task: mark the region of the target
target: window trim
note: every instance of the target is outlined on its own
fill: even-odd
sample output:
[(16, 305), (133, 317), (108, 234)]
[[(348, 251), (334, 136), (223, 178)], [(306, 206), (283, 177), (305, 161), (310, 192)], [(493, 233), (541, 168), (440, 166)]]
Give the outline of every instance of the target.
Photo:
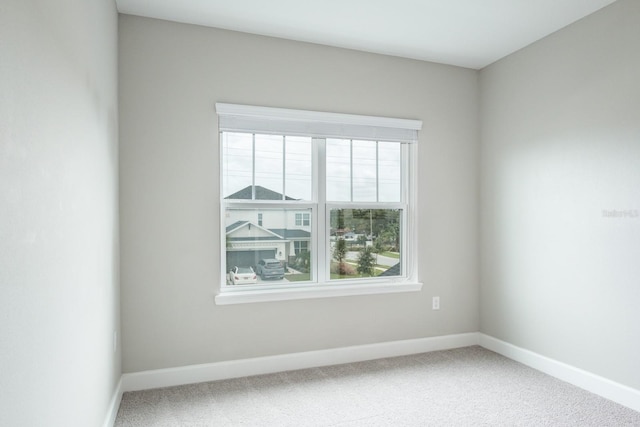
[[(421, 129), (422, 122), (418, 120), (398, 119), (262, 107), (257, 107), (216, 103), (216, 109), (219, 117), (220, 203), (220, 236), (226, 236), (225, 217), (226, 208), (243, 208), (254, 209), (273, 208), (280, 209), (311, 208), (311, 238), (309, 245), (315, 264), (311, 276), (312, 282), (301, 282), (284, 285), (280, 284), (234, 287), (226, 286), (225, 239), (221, 237), (220, 280), (215, 301), (218, 305), (301, 299), (409, 292), (422, 290), (422, 283), (418, 282), (417, 241), (417, 181), (418, 177), (417, 158), (417, 131)], [(293, 201), (229, 200), (222, 203), (223, 187), (222, 171), (223, 155), (221, 135), (223, 131), (236, 132), (267, 133), (265, 128), (271, 126), (271, 133), (312, 137), (312, 190), (311, 201)], [(320, 269), (328, 268), (325, 264), (330, 258), (327, 235), (329, 217), (326, 213), (330, 207), (358, 208), (364, 205), (374, 209), (388, 208), (394, 204), (403, 209), (404, 238), (402, 244), (403, 263), (401, 276), (384, 278), (369, 278), (342, 280), (328, 280), (328, 274), (318, 274)], [(397, 139), (378, 137), (373, 139), (394, 142), (402, 142), (402, 195), (400, 203), (378, 202), (328, 202), (324, 200), (325, 182), (318, 177), (326, 177), (324, 143), (318, 144), (317, 139), (337, 138), (344, 139), (372, 139), (366, 136), (359, 136), (358, 132), (389, 134), (389, 126), (392, 134), (397, 135)], [(293, 123), (299, 127), (301, 122), (314, 125), (310, 131), (299, 133), (278, 129), (279, 125), (289, 126)], [(325, 130), (333, 131), (341, 123), (348, 133), (335, 135)], [(320, 222), (318, 208), (328, 209)], [(257, 129), (241, 128), (257, 124)], [(401, 131), (394, 134), (395, 126)]]
[(421, 291), (423, 283), (414, 282), (386, 280), (378, 283), (356, 284), (326, 284), (322, 285), (316, 284), (301, 285), (294, 287), (269, 287), (257, 289), (236, 290), (221, 292), (215, 296), (215, 304), (220, 305), (230, 305), (234, 304), (266, 302), (320, 298), (399, 293)]
[(216, 103), (215, 107), (218, 117), (219, 131), (242, 132), (296, 136), (349, 139), (376, 140), (395, 142), (418, 143), (418, 132), (422, 127), (422, 120), (394, 118), (337, 113), (232, 104), (224, 103)]

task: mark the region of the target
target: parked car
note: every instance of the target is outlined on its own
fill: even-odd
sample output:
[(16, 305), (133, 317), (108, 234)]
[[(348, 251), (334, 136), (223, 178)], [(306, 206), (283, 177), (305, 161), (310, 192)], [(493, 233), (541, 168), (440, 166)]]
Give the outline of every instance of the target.
[(250, 267), (241, 267), (235, 266), (230, 270), (229, 276), (231, 284), (236, 285), (253, 284), (257, 283), (257, 277), (255, 271)]
[(263, 280), (269, 278), (282, 279), (285, 273), (284, 268), (280, 261), (276, 259), (261, 259), (256, 267), (256, 272)]

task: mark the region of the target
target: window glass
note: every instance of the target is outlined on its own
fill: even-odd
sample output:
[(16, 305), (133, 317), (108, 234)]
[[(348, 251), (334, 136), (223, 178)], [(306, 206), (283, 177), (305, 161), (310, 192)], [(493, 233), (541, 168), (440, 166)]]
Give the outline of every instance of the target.
[(401, 145), (396, 143), (382, 142), (378, 142), (378, 201), (383, 202), (401, 202)]
[(348, 201), (357, 202), (400, 202), (402, 197), (401, 188), (401, 168), (402, 164), (401, 143), (354, 140), (327, 139), (326, 146), (326, 175), (327, 201), (334, 202)]
[[(251, 267), (258, 277), (254, 285), (276, 284), (286, 284), (294, 282), (311, 280), (312, 262), (310, 246), (312, 231), (309, 226), (304, 228), (296, 226), (294, 218), (298, 215), (309, 218), (312, 212), (294, 212), (289, 209), (275, 209), (261, 210), (262, 225), (252, 223), (258, 212), (254, 209), (226, 208), (225, 213), (226, 253), (226, 271), (228, 272), (235, 267), (244, 268)], [(227, 275), (227, 285), (233, 285), (231, 276)]]
[(223, 157), (222, 162), (223, 197), (235, 199), (252, 199), (251, 187), (253, 178), (253, 138), (252, 134), (242, 133), (234, 133), (226, 132), (222, 134)]
[(284, 192), (284, 167), (283, 136), (265, 135), (255, 135), (255, 183), (256, 187), (255, 200), (282, 200)]
[(289, 137), (278, 135), (269, 135), (223, 132), (221, 137), (223, 146), (222, 163), (223, 197), (227, 199), (268, 200), (311, 200), (312, 192), (312, 148), (311, 137)]
[(328, 139), (326, 141), (326, 196), (328, 201), (351, 201), (351, 151), (350, 140)]
[(305, 137), (292, 137), (286, 136), (285, 141), (285, 194), (290, 197), (297, 200), (311, 200), (312, 196), (312, 146), (311, 138)]
[(352, 174), (353, 178), (352, 188), (353, 196), (352, 201), (360, 201), (373, 202), (377, 201), (377, 146), (375, 142), (369, 141), (354, 141), (352, 143), (352, 166), (353, 170)]
[[(328, 246), (327, 256), (321, 257), (324, 280), (352, 280), (403, 275), (402, 263), (403, 209), (384, 207), (384, 203), (398, 203), (402, 201), (402, 170), (403, 164), (401, 144), (387, 142), (341, 139), (318, 140), (324, 146), (326, 157), (326, 200), (332, 204), (365, 202), (382, 204), (379, 209), (357, 209), (347, 206), (337, 206), (329, 209), (329, 228), (322, 227), (325, 241)], [(256, 209), (227, 206), (225, 215), (227, 272), (232, 267), (251, 267), (257, 274), (255, 285), (267, 283), (286, 283), (315, 280), (312, 274), (315, 250), (312, 246), (311, 208)], [(312, 170), (312, 138), (223, 132), (223, 189), (227, 200), (293, 201), (310, 201), (313, 193)], [(233, 281), (229, 277), (228, 284), (252, 284), (243, 280)], [(276, 261), (283, 268), (274, 268)]]
[(329, 235), (331, 259), (330, 264), (330, 278), (334, 280), (357, 279), (384, 276), (402, 276), (401, 266), (402, 258), (401, 248), (402, 224), (402, 209), (358, 209), (336, 208), (330, 210), (330, 226)]

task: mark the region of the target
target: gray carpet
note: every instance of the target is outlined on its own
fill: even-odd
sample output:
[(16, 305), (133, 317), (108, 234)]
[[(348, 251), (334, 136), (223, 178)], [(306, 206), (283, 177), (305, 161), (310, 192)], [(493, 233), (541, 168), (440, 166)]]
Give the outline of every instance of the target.
[(480, 347), (475, 346), (466, 348), (342, 365), (144, 391), (124, 393), (115, 426), (445, 426), (640, 426), (640, 413), (558, 380)]

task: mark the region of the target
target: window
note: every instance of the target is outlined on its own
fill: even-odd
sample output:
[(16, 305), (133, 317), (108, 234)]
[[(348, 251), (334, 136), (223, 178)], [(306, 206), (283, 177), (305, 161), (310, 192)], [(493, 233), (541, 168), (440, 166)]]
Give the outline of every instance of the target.
[(310, 224), (310, 214), (306, 213), (296, 213), (295, 216), (295, 225), (298, 226), (309, 226)]
[(308, 252), (308, 246), (309, 242), (307, 241), (294, 241), (294, 247), (296, 256), (297, 255), (301, 254), (303, 252)]
[[(225, 296), (249, 295), (256, 300), (270, 299), (279, 292), (287, 299), (296, 295), (330, 296), (348, 290), (349, 294), (399, 291), (419, 289), (415, 256), (415, 195), (417, 131), (422, 127), (420, 121), (222, 104), (216, 104), (219, 119), (221, 171), (221, 230), (224, 234), (221, 291), (216, 300), (221, 303), (229, 303)], [(233, 266), (254, 268), (258, 282), (239, 286), (232, 283), (228, 273)]]

